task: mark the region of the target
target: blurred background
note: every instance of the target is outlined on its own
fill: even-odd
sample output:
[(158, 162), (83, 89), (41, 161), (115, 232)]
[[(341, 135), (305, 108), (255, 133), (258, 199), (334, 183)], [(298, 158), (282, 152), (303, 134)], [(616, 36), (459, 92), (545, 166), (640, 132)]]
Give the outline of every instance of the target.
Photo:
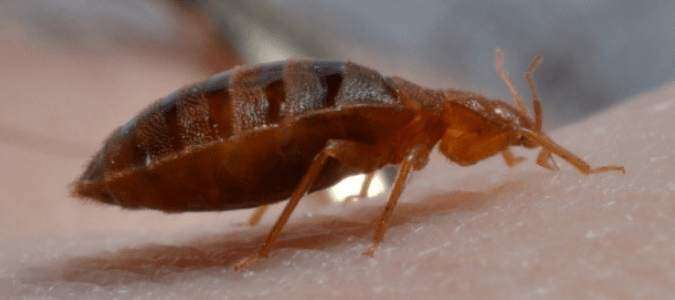
[[(78, 233), (116, 227), (122, 230), (171, 230), (162, 214), (147, 213), (100, 217), (106, 210), (97, 206), (84, 206), (67, 195), (67, 187), (107, 135), (153, 101), (180, 88), (238, 64), (283, 60), (290, 57), (347, 59), (370, 67), (386, 75), (397, 75), (426, 87), (470, 89), (490, 97), (510, 100), (509, 93), (494, 70), (494, 49), (500, 47), (505, 53), (505, 66), (524, 98), (530, 98), (523, 75), (528, 64), (537, 54), (545, 57), (535, 75), (545, 113), (544, 124), (547, 131), (577, 120), (672, 80), (675, 74), (675, 1), (657, 0), (640, 2), (619, 0), (571, 1), (424, 0), (420, 1), (346, 0), (163, 1), (157, 0), (6, 0), (0, 3), (0, 222), (0, 241), (26, 235)], [(203, 217), (180, 216), (183, 222), (203, 222)]]

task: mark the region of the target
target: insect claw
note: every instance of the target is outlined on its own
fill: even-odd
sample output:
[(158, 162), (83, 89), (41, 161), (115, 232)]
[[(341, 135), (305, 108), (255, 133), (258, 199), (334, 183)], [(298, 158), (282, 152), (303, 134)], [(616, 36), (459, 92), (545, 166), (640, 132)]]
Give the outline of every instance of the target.
[(371, 257), (372, 259), (374, 256), (374, 254), (377, 249), (378, 245), (374, 244), (368, 250), (362, 253), (362, 255)]
[(356, 201), (362, 198), (362, 196), (358, 194), (356, 194), (354, 195), (346, 196), (342, 201), (343, 204), (346, 205), (352, 202), (352, 201)]
[(625, 168), (622, 166), (618, 166), (612, 165), (614, 166), (604, 166), (595, 168), (591, 170), (591, 173), (596, 173), (612, 171), (621, 172), (619, 173), (625, 174)]
[(556, 171), (560, 169), (559, 168), (553, 159), (552, 155), (550, 150), (546, 148), (542, 148), (537, 158), (537, 164), (543, 167), (552, 171)]
[(557, 170), (559, 170), (559, 168), (556, 162), (555, 161), (554, 156), (553, 158), (552, 154), (549, 154), (549, 156), (550, 164)]
[(242, 270), (251, 264), (263, 258), (262, 256), (256, 254), (256, 255), (249, 256), (245, 258), (236, 264), (234, 268), (235, 271), (244, 271)]
[(508, 149), (501, 151), (502, 156), (506, 163), (509, 167), (512, 167), (526, 160), (524, 157), (520, 156), (517, 157), (513, 155), (509, 149)]

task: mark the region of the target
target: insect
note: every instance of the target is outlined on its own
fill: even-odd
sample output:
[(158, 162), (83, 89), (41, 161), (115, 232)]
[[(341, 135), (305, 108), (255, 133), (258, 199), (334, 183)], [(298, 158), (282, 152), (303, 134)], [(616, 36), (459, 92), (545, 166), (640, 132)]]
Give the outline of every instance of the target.
[(423, 169), (435, 144), (444, 156), (461, 166), (468, 166), (493, 155), (501, 154), (509, 166), (524, 160), (510, 153), (510, 146), (541, 147), (536, 163), (550, 170), (558, 170), (551, 154), (558, 155), (584, 174), (612, 171), (625, 172), (622, 166), (607, 166), (592, 168), (580, 158), (552, 141), (542, 130), (542, 112), (531, 74), (542, 59), (538, 56), (525, 73), (533, 98), (534, 120), (502, 67), (502, 52), (496, 49), (496, 69), (514, 97), (515, 107), (500, 100), (490, 100), (476, 93), (451, 89), (436, 91), (423, 88), (398, 77), (383, 77), (377, 72), (350, 62), (297, 60), (237, 68), (214, 76), (201, 83), (180, 90), (154, 103), (111, 135), (80, 177), (70, 187), (74, 196), (132, 209), (155, 209), (167, 212), (208, 211), (228, 210), (255, 207), (290, 199), (257, 254), (245, 258), (234, 267), (239, 270), (269, 254), (294, 208), (305, 194), (326, 188), (351, 175), (361, 173), (370, 174), (387, 165), (400, 165), (389, 199), (379, 219), (372, 245), (364, 254), (373, 256), (384, 236), (389, 219), (411, 171)]

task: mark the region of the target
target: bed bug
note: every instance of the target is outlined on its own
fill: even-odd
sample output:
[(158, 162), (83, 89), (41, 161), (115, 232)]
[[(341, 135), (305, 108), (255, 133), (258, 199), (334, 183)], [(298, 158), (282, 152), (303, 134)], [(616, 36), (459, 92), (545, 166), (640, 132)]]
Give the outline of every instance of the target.
[(262, 206), (290, 198), (258, 253), (242, 260), (234, 268), (240, 269), (268, 255), (296, 205), (305, 194), (326, 188), (353, 174), (369, 174), (388, 165), (400, 165), (389, 199), (379, 219), (372, 245), (364, 254), (373, 256), (384, 236), (389, 219), (411, 171), (423, 169), (435, 144), (443, 155), (460, 166), (468, 166), (500, 153), (509, 166), (523, 160), (510, 152), (510, 146), (541, 147), (536, 163), (550, 170), (558, 170), (551, 154), (558, 155), (584, 174), (611, 171), (625, 172), (622, 166), (591, 167), (580, 158), (552, 141), (542, 130), (542, 114), (532, 75), (541, 58), (537, 57), (525, 73), (533, 98), (534, 120), (502, 67), (502, 53), (496, 50), (496, 69), (509, 89), (515, 102), (515, 107), (500, 100), (490, 100), (476, 93), (452, 89), (440, 90), (425, 89), (398, 77), (384, 77), (375, 71), (351, 62), (323, 60), (294, 60), (237, 68), (214, 76), (201, 83), (185, 88), (157, 101), (111, 135), (80, 177), (70, 187), (74, 196), (132, 209), (156, 209), (171, 213), (193, 211), (220, 211)]

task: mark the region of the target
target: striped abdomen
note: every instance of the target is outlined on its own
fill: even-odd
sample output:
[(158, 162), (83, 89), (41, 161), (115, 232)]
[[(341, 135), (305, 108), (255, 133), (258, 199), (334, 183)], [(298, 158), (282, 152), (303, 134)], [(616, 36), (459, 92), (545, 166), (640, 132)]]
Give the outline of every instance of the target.
[[(281, 201), (288, 196), (313, 157), (329, 139), (351, 139), (369, 142), (385, 137), (388, 130), (394, 130), (411, 116), (400, 103), (396, 84), (410, 84), (399, 79), (384, 78), (377, 72), (349, 62), (300, 60), (237, 68), (214, 76), (203, 82), (176, 92), (156, 102), (112, 135), (81, 177), (73, 186), (73, 194), (127, 207), (150, 207), (169, 211), (227, 209), (260, 205), (264, 202)], [(143, 192), (127, 190), (133, 181), (145, 180), (145, 185), (172, 180), (193, 169), (214, 173), (213, 178), (201, 178), (203, 183), (193, 189), (212, 189), (211, 195), (199, 195), (213, 200), (194, 200), (195, 207), (185, 207), (185, 203), (165, 209), (161, 204), (147, 204), (137, 198), (123, 201), (130, 194)], [(314, 189), (323, 188), (345, 176), (349, 172), (336, 166), (322, 178), (318, 179)], [(256, 194), (254, 184), (247, 181), (268, 180), (277, 185), (267, 193)], [(215, 204), (221, 193), (246, 198), (239, 203)], [(207, 166), (207, 158), (226, 166)], [(288, 177), (287, 183), (273, 177)], [(382, 120), (371, 116), (388, 116)], [(241, 160), (253, 160), (246, 163)]]

